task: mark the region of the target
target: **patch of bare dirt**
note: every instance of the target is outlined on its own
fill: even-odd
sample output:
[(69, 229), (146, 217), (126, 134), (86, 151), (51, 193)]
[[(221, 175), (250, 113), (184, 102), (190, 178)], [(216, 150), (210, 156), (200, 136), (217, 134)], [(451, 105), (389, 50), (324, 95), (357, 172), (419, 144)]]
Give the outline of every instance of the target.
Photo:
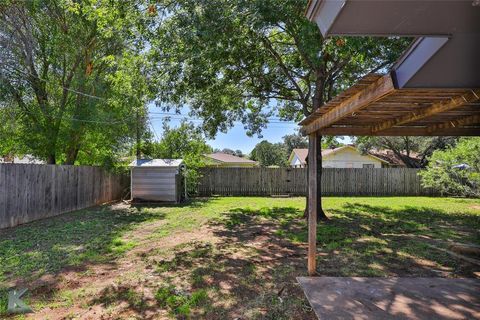
[(155, 306), (154, 293), (151, 288), (142, 287), (142, 282), (156, 277), (152, 268), (142, 257), (156, 250), (162, 249), (166, 250), (182, 244), (194, 241), (205, 240), (215, 242), (215, 238), (210, 228), (205, 227), (189, 232), (178, 232), (163, 238), (148, 239), (152, 232), (161, 225), (156, 221), (135, 232), (135, 238), (140, 244), (128, 252), (124, 257), (107, 264), (95, 264), (84, 266), (80, 268), (66, 268), (55, 275), (46, 275), (31, 284), (23, 283), (16, 284), (29, 288), (32, 297), (53, 301), (58, 300), (58, 293), (71, 290), (78, 291), (82, 290), (86, 292), (85, 299), (73, 302), (73, 306), (52, 308), (48, 307), (29, 315), (28, 319), (69, 319), (75, 315), (75, 319), (112, 319), (133, 316), (138, 313), (132, 309), (128, 302), (117, 304), (112, 301), (108, 306), (99, 299), (89, 299), (88, 297), (100, 297), (105, 296), (105, 292), (112, 288), (118, 287), (119, 282), (123, 288), (129, 287), (145, 299), (145, 305), (148, 306), (141, 315), (143, 319), (162, 319), (162, 312), (164, 318), (168, 318), (164, 310), (159, 309)]

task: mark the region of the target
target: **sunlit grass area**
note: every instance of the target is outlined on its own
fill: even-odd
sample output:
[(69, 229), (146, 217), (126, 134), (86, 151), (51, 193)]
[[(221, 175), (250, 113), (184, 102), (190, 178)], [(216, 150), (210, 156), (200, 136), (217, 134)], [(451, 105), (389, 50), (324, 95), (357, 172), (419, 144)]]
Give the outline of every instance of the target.
[[(308, 319), (315, 318), (294, 279), (305, 274), (307, 227), (303, 214), (305, 198), (225, 197), (195, 200), (178, 206), (146, 205), (133, 206), (122, 204), (92, 208), (0, 231), (0, 312), (5, 312), (7, 287), (23, 285), (31, 289), (27, 299), (36, 312), (55, 312), (63, 316), (89, 309), (108, 317), (147, 317), (150, 312), (173, 318), (198, 318), (221, 319), (229, 318)], [(454, 257), (445, 251), (452, 242), (480, 245), (480, 201), (472, 199), (403, 197), (367, 198), (324, 198), (324, 207), (330, 220), (318, 224), (318, 275), (343, 276), (410, 276), (479, 277), (478, 266)]]

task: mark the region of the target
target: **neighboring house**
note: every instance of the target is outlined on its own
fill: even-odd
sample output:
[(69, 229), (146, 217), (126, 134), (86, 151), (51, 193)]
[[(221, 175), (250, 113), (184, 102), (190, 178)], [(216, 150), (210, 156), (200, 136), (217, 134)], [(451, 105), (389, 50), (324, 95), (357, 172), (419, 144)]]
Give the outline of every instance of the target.
[(26, 164), (46, 164), (46, 162), (42, 160), (38, 159), (31, 155), (26, 155), (22, 157), (12, 157), (10, 156), (0, 157), (0, 163), (7, 163)]
[(308, 154), (308, 150), (307, 148), (303, 148), (299, 149), (295, 148), (297, 149), (293, 149), (288, 160), (289, 165), (292, 167), (301, 168), (306, 166), (306, 161)]
[(258, 166), (258, 163), (255, 161), (225, 153), (219, 152), (205, 155), (206, 159), (207, 166), (214, 167), (253, 167)]
[[(388, 162), (389, 162), (389, 167), (407, 167), (407, 166), (403, 160), (391, 150), (375, 150), (368, 152), (372, 155), (382, 159)], [(402, 156), (406, 159), (411, 163), (415, 164), (417, 166), (415, 167), (420, 167), (420, 163), (421, 161), (419, 155), (416, 153), (410, 153), (410, 157), (405, 154)]]
[[(322, 167), (327, 168), (375, 168), (390, 167), (389, 163), (385, 160), (370, 154), (362, 155), (355, 147), (347, 145), (338, 148), (322, 150)], [(289, 164), (293, 167), (301, 168), (306, 166), (306, 159), (308, 155), (308, 149), (293, 149), (293, 150), (289, 158)]]

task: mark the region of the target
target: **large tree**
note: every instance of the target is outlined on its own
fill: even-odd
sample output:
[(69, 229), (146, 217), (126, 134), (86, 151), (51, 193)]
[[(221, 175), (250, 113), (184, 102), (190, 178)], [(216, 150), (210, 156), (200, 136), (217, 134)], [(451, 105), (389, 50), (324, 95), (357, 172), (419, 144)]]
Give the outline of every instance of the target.
[[(13, 115), (16, 143), (21, 143), (23, 151), (45, 159), (50, 163), (73, 164), (80, 157), (88, 163), (92, 158), (108, 156), (109, 150), (116, 148), (130, 136), (135, 127), (136, 111), (143, 112), (146, 100), (145, 74), (142, 70), (144, 64), (139, 54), (142, 46), (134, 32), (137, 23), (143, 14), (138, 1), (101, 1), (33, 0), (29, 1), (9, 0), (0, 4), (0, 61), (1, 113)], [(8, 144), (2, 141), (3, 149), (8, 149)]]
[(158, 103), (167, 109), (190, 105), (192, 114), (203, 119), (203, 127), (211, 137), (219, 131), (225, 131), (237, 121), (243, 122), (248, 134), (259, 133), (268, 121), (268, 116), (274, 113), (286, 120), (298, 120), (310, 114), (343, 89), (368, 72), (378, 71), (388, 67), (406, 47), (407, 40), (384, 38), (323, 38), (315, 24), (308, 21), (304, 15), (308, 0), (180, 0), (173, 2), (165, 0), (164, 4), (168, 11), (151, 41), (152, 48), (158, 50), (155, 56), (159, 69), (157, 83), (159, 88)]

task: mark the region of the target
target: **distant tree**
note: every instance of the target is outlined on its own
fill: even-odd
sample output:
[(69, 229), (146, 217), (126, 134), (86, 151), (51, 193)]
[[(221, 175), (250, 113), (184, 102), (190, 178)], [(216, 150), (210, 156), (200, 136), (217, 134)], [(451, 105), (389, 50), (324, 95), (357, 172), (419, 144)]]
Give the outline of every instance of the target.
[(234, 155), (236, 154), (234, 150), (227, 148), (225, 148), (221, 150), (221, 152), (227, 154)]
[[(435, 150), (442, 150), (455, 145), (458, 140), (458, 137), (410, 137), (406, 136), (404, 137), (358, 137), (355, 141), (359, 149), (364, 152), (367, 152), (374, 148), (391, 150), (407, 167), (414, 168), (423, 168), (428, 164), (428, 160)], [(412, 157), (413, 153), (419, 155), (418, 159)]]
[(198, 181), (200, 177), (199, 168), (205, 165), (205, 159), (204, 154), (211, 153), (212, 149), (207, 143), (201, 129), (195, 127), (192, 123), (184, 122), (177, 128), (171, 128), (166, 121), (163, 128), (163, 134), (162, 139), (158, 142), (153, 142), (152, 152), (150, 156), (156, 158), (179, 159), (183, 159), (187, 167), (187, 171), (186, 174), (188, 191), (191, 193), (195, 192)]
[(222, 149), (216, 148), (213, 151), (213, 152), (218, 153), (223, 153), (232, 155), (240, 157), (244, 157), (245, 156), (241, 150), (237, 149), (238, 150), (234, 150), (227, 148)]
[(263, 140), (255, 146), (250, 155), (251, 159), (259, 162), (261, 166), (265, 167), (270, 166), (287, 166), (287, 158), (285, 148), (282, 143), (271, 143), (266, 140)]
[(306, 137), (297, 132), (292, 134), (286, 135), (282, 137), (286, 155), (287, 155), (287, 158), (291, 153), (293, 149), (304, 148), (308, 148), (308, 141)]
[(473, 197), (480, 197), (480, 138), (462, 138), (456, 146), (441, 150), (434, 151), (427, 166), (427, 169), (420, 172), (424, 186), (436, 189), (445, 195), (455, 195)]

